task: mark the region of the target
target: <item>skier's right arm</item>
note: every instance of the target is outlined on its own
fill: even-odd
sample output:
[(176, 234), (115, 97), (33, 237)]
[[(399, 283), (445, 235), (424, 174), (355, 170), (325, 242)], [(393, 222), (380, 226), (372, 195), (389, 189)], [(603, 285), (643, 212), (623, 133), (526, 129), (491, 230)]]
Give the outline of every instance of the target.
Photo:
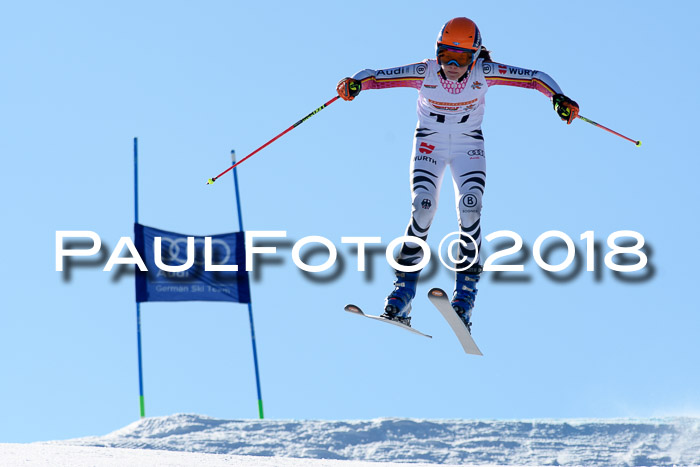
[(340, 81), (337, 86), (338, 95), (345, 100), (349, 101), (353, 99), (359, 94), (361, 90), (374, 89), (380, 89), (398, 87), (411, 87), (417, 89), (421, 88), (427, 69), (427, 63), (425, 61), (400, 67), (376, 70), (366, 69), (357, 73), (352, 77), (345, 78)]
[(347, 77), (342, 79), (341, 79), (337, 85), (337, 92), (340, 97), (346, 101), (350, 101), (354, 99), (360, 92), (362, 88), (362, 82), (353, 78)]

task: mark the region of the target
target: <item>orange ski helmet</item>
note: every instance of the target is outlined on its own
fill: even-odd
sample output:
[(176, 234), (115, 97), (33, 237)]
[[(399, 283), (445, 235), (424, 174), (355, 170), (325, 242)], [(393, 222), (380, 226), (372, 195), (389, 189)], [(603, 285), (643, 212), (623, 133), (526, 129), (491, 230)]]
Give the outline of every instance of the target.
[(474, 63), (480, 52), (482, 47), (482, 39), (479, 29), (473, 21), (465, 17), (459, 17), (450, 20), (443, 26), (437, 38), (436, 47), (436, 53), (439, 62), (439, 56), (441, 51), (447, 49), (454, 49), (473, 53), (470, 65)]

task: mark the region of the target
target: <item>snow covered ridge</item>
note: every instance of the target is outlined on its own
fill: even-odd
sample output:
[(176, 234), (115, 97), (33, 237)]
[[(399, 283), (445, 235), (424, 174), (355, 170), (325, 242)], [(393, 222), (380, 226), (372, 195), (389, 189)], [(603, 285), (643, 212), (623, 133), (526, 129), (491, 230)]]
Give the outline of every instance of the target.
[(444, 464), (579, 465), (633, 466), (644, 465), (700, 465), (700, 418), (622, 419), (499, 421), (386, 419), (346, 421), (221, 420), (200, 415), (180, 414), (171, 416), (144, 419), (105, 436), (81, 438), (53, 443), (62, 444), (123, 448), (139, 448), (236, 455), (388, 462), (412, 462)]

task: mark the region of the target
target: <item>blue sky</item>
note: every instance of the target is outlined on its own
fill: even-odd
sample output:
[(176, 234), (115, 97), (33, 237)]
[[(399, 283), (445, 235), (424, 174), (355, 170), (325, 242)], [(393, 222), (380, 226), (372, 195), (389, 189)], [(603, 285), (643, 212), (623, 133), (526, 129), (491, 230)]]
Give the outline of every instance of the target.
[[(600, 243), (618, 229), (641, 232), (652, 251), (647, 279), (631, 283), (598, 263), (599, 275), (580, 270), (565, 281), (550, 278), (527, 256), (521, 282), (505, 282), (484, 274), (474, 315), (474, 334), (485, 357), (465, 357), (449, 328), (425, 297), (430, 287), (452, 288), (452, 275), (441, 266), (421, 284), (412, 315), (415, 327), (434, 336), (432, 341), (342, 312), (348, 301), (378, 313), (393, 280), (387, 262), (378, 255), (372, 277), (355, 272), (352, 250), (339, 242), (342, 236), (381, 236), (384, 244), (403, 233), (410, 211), (408, 166), (415, 120), (415, 89), (368, 91), (349, 104), (340, 100), (240, 166), (239, 176), (247, 230), (286, 230), (291, 243), (311, 234), (334, 241), (347, 266), (333, 281), (310, 280), (293, 265), (290, 248), (280, 248), (276, 262), (260, 267), (252, 291), (266, 417), (280, 419), (353, 419), (381, 417), (461, 418), (642, 417), (699, 413), (698, 332), (700, 328), (696, 293), (698, 169), (693, 109), (698, 107), (696, 47), (699, 42), (692, 5), (659, 7), (654, 2), (587, 2), (579, 4), (507, 2), (432, 6), (406, 1), (379, 3), (370, 8), (331, 2), (122, 2), (118, 4), (25, 2), (5, 6), (0, 22), (3, 168), (3, 297), (0, 315), (0, 442), (22, 442), (104, 434), (139, 419), (133, 278), (104, 272), (100, 260), (73, 269), (70, 280), (55, 270), (55, 231), (95, 230), (109, 249), (133, 232), (133, 137), (140, 139), (140, 218), (144, 225), (202, 235), (238, 230), (232, 180), (228, 175), (210, 187), (204, 181), (227, 167), (230, 149), (244, 156), (335, 95), (335, 82), (363, 68), (387, 68), (433, 57), (436, 32), (451, 17), (468, 16), (476, 21), (496, 61), (548, 72), (581, 107), (581, 114), (644, 142), (640, 148), (581, 121), (568, 126), (559, 121), (546, 98), (535, 91), (499, 86), (489, 90), (484, 125), (488, 171), (482, 223), (485, 233), (508, 229), (519, 234), (530, 251), (538, 235), (550, 230), (562, 230), (574, 240), (584, 261), (581, 233), (592, 230)], [(146, 303), (142, 308), (146, 409), (149, 416), (191, 412), (229, 419), (256, 418), (257, 409), (247, 311), (243, 304), (195, 303)], [(451, 183), (444, 183), (441, 205), (429, 238), (433, 247), (456, 226)]]

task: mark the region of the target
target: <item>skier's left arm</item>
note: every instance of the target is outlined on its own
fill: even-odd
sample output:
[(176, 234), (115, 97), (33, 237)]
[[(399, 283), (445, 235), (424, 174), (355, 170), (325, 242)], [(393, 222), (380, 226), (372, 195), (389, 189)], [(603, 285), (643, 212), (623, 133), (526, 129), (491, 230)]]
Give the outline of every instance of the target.
[(499, 85), (505, 85), (535, 89), (550, 98), (555, 110), (562, 120), (569, 124), (578, 116), (579, 108), (578, 104), (563, 94), (561, 89), (554, 79), (547, 74), (541, 71), (525, 69), (503, 64), (492, 62), (483, 62), (482, 66), (486, 81), (488, 86)]

